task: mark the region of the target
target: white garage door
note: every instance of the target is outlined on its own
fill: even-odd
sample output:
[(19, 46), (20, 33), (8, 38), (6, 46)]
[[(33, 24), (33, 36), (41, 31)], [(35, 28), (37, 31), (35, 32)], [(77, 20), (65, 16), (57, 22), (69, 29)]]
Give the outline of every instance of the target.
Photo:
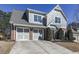
[(16, 41), (24, 41), (29, 40), (29, 29), (23, 28), (17, 28), (16, 31), (17, 31), (16, 34)]
[(37, 29), (33, 29), (33, 40), (39, 40), (41, 36), (42, 38), (43, 34), (42, 30)]

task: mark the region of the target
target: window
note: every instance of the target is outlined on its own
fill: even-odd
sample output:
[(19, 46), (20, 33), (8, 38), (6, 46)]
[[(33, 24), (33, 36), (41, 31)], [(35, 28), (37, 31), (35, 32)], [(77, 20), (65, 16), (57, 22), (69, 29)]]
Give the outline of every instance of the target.
[(38, 22), (42, 22), (41, 16), (35, 15), (34, 16), (34, 21)]
[(62, 20), (58, 17), (55, 17), (55, 23), (60, 23), (61, 21)]
[(38, 33), (38, 30), (34, 30), (36, 29), (32, 30), (35, 32), (33, 33)]
[(29, 32), (29, 29), (24, 29), (24, 32)]
[(38, 16), (38, 21), (41, 22), (43, 22), (41, 20), (41, 16)]
[(37, 15), (34, 15), (34, 21), (37, 21)]
[(23, 29), (19, 28), (17, 28), (17, 32), (23, 32)]

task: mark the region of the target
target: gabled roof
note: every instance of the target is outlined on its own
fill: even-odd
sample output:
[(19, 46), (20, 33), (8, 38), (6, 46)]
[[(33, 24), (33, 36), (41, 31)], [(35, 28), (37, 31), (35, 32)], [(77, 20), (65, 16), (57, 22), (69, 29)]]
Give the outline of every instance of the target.
[(54, 8), (53, 10), (60, 11), (66, 20), (67, 22), (67, 17), (65, 15), (63, 11), (59, 5), (58, 3)]
[(61, 10), (62, 10), (60, 6), (59, 5), (58, 3), (54, 8), (54, 9)]
[[(51, 14), (49, 13), (56, 11), (62, 12), (61, 13), (67, 22), (67, 18), (64, 13), (60, 6), (58, 4), (47, 14)], [(48, 25), (52, 23), (53, 20), (51, 20)]]

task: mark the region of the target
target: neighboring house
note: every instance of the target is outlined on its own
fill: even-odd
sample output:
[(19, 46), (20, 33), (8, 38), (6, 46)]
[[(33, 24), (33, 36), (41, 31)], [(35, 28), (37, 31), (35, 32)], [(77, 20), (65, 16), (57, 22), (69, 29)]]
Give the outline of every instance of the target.
[(59, 5), (57, 5), (53, 10), (48, 13), (42, 12), (40, 11), (27, 8), (27, 10), (25, 11), (14, 10), (12, 13), (11, 20), (10, 18), (11, 30), (11, 40), (22, 41), (31, 40), (35, 40), (44, 39), (44, 29), (46, 29), (48, 27), (53, 28), (58, 27), (56, 28), (61, 28), (66, 29), (67, 24), (67, 20), (66, 17), (63, 12)]

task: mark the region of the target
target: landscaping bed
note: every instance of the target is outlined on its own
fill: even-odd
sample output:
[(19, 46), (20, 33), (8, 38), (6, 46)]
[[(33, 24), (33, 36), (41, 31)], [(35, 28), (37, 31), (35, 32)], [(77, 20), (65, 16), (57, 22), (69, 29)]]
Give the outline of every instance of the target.
[(14, 44), (14, 41), (0, 41), (0, 54), (5, 54), (9, 53)]
[(74, 52), (78, 52), (79, 54), (79, 43), (73, 42), (54, 42), (57, 43), (59, 45), (60, 45), (68, 49), (73, 51)]

